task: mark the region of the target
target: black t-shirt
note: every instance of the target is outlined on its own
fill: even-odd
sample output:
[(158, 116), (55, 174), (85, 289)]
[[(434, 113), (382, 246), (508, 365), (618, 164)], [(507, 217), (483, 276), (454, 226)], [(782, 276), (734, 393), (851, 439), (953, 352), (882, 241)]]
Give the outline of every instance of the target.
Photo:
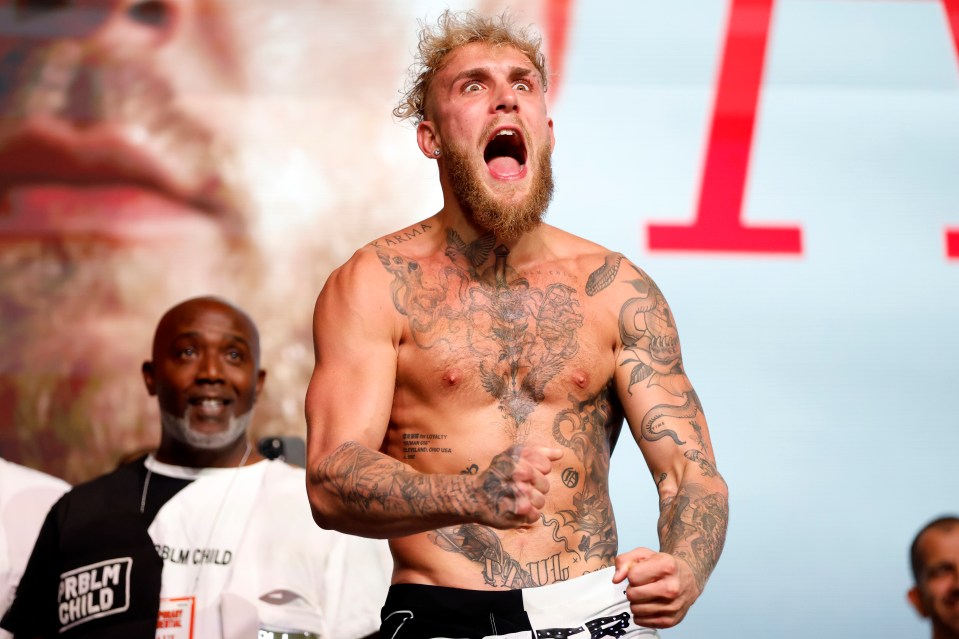
[[(147, 530), (160, 507), (191, 481), (150, 472), (146, 490), (147, 472), (142, 457), (107, 474), (73, 488), (52, 507), (45, 520), (16, 592), (15, 599), (0, 624), (17, 637), (84, 637), (94, 639), (154, 639), (159, 603), (162, 564)], [(139, 511), (145, 493), (144, 513)]]

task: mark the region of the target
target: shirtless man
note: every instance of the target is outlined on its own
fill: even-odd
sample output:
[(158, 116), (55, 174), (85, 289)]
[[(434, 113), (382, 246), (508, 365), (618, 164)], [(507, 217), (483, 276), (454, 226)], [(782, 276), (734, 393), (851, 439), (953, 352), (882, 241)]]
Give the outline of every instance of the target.
[[(547, 74), (537, 38), (503, 19), (446, 13), (435, 27), (424, 27), (410, 89), (395, 114), (415, 120), (419, 149), (437, 163), (445, 205), (433, 217), (366, 245), (331, 275), (317, 301), (314, 320), (315, 368), (305, 402), (308, 425), (308, 489), (315, 519), (321, 527), (389, 540), (394, 558), (393, 582), (383, 613), (383, 637), (469, 637), (514, 636), (564, 637), (649, 635), (680, 622), (703, 589), (723, 547), (728, 514), (727, 489), (717, 470), (702, 407), (684, 371), (675, 323), (661, 292), (645, 273), (622, 256), (541, 222), (552, 193), (553, 122), (546, 109)], [(652, 474), (660, 494), (659, 552), (641, 547), (621, 554), (608, 489), (609, 458), (625, 418)]]

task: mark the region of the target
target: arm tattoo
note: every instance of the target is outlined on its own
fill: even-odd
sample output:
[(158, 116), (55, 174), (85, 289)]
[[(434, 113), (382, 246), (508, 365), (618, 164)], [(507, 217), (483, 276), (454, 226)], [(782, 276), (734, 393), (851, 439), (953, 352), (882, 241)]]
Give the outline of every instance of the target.
[[(640, 277), (627, 281), (638, 295), (625, 301), (620, 311), (619, 321), (620, 335), (627, 357), (621, 362), (621, 366), (632, 366), (628, 387), (631, 395), (635, 385), (645, 381), (647, 386), (657, 385), (685, 402), (679, 405), (665, 403), (654, 406), (642, 418), (640, 432), (643, 439), (654, 442), (667, 436), (678, 445), (686, 444), (675, 431), (664, 425), (671, 420), (681, 419), (695, 422), (696, 416), (702, 412), (702, 407), (685, 374), (682, 364), (678, 333), (673, 317), (661, 292), (651, 278), (634, 266), (630, 265)], [(696, 425), (694, 429), (698, 434), (702, 429)]]
[[(711, 458), (699, 417), (703, 412), (702, 406), (683, 369), (678, 332), (671, 312), (659, 288), (643, 271), (629, 264), (639, 277), (626, 281), (636, 293), (622, 305), (619, 318), (620, 334), (626, 356), (620, 366), (631, 366), (628, 388), (631, 395), (636, 385), (657, 386), (678, 399), (681, 403), (664, 402), (651, 407), (642, 418), (639, 429), (641, 438), (650, 442), (667, 438), (684, 449), (683, 456), (698, 467), (704, 483), (698, 484), (684, 479), (679, 485), (678, 492), (662, 498), (660, 504), (659, 533), (662, 551), (683, 559), (690, 565), (700, 590), (704, 587), (721, 553), (725, 540), (728, 518), (728, 501), (725, 492), (708, 487), (722, 480)], [(673, 425), (686, 423), (691, 427), (690, 445), (679, 436)], [(667, 476), (664, 472), (659, 475), (657, 486), (662, 491)]]
[(465, 476), (455, 476), (451, 483), (437, 486), (435, 477), (414, 472), (406, 465), (383, 454), (371, 450), (351, 440), (343, 444), (323, 461), (312, 474), (311, 481), (323, 484), (329, 490), (337, 495), (344, 505), (362, 514), (430, 515), (437, 513), (464, 513), (475, 516), (480, 506), (472, 489), (472, 480)]
[(688, 563), (692, 570), (698, 586), (701, 591), (718, 560), (724, 545), (728, 521), (728, 502), (724, 493), (710, 492), (702, 485), (686, 483), (682, 486), (678, 494), (662, 500), (660, 506), (661, 511), (658, 525), (662, 551), (683, 559)]

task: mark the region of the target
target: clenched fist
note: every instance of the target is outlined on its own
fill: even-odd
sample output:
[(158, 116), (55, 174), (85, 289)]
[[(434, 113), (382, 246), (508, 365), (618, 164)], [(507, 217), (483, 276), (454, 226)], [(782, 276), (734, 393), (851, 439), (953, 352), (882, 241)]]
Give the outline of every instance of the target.
[(626, 593), (634, 620), (639, 625), (654, 628), (668, 628), (676, 625), (684, 618), (690, 607), (701, 593), (689, 566), (685, 561), (667, 553), (653, 551), (646, 548), (636, 548), (615, 558), (616, 569), (613, 578), (614, 584), (627, 580)]
[(494, 457), (487, 468), (476, 476), (476, 494), (482, 505), (482, 523), (500, 529), (514, 528), (538, 521), (540, 510), (545, 504), (545, 496), (549, 489), (548, 476), (552, 468), (552, 463), (562, 457), (562, 451), (557, 448), (513, 446)]

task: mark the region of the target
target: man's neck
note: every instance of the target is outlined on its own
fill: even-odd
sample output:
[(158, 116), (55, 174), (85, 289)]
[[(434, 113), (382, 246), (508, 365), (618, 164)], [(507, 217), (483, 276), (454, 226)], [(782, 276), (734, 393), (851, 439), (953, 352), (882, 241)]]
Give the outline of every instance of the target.
[(157, 461), (172, 465), (194, 468), (228, 468), (251, 464), (264, 459), (245, 437), (244, 437), (222, 449), (199, 449), (180, 442), (167, 440), (163, 441), (155, 454)]
[[(548, 227), (545, 223), (541, 222), (533, 228), (516, 238), (504, 238), (476, 224), (456, 208), (452, 209), (445, 208), (436, 216), (443, 231), (447, 248), (459, 248), (463, 246), (476, 247), (480, 246), (505, 247), (512, 259), (517, 259), (523, 256), (538, 254), (543, 245), (543, 235)], [(488, 258), (492, 260), (492, 251)]]

